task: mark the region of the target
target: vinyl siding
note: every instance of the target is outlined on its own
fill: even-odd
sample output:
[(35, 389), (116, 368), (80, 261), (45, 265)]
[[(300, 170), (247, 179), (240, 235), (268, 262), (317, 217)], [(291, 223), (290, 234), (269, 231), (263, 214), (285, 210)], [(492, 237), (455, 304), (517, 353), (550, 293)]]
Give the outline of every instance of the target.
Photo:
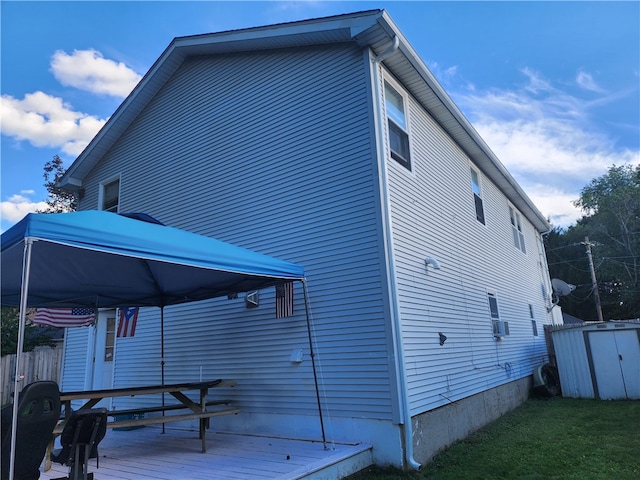
[[(361, 49), (346, 45), (191, 58), (186, 60), (85, 181), (87, 189), (82, 208), (96, 208), (99, 181), (121, 174), (121, 211), (144, 211), (172, 226), (179, 227), (304, 265), (307, 273), (316, 354), (323, 407), (329, 416), (384, 419), (392, 418), (392, 388), (389, 343), (384, 315), (382, 269), (379, 258), (380, 232), (370, 107), (371, 99)], [(244, 413), (317, 416), (301, 284), (295, 284), (295, 316), (275, 320), (274, 290), (260, 292), (260, 308), (247, 310), (242, 293), (237, 300), (219, 299), (165, 309), (165, 382), (180, 382), (219, 377), (237, 379), (238, 387), (220, 394), (231, 397)], [(159, 309), (144, 309), (134, 339), (117, 339), (114, 387), (159, 381)], [(300, 365), (290, 362), (291, 351), (301, 347), (305, 359)], [(132, 400), (121, 399), (117, 407)]]
[(93, 339), (93, 327), (69, 328), (65, 330), (63, 363), (62, 368), (62, 376), (60, 388), (61, 391), (75, 391), (84, 390), (91, 387), (91, 379), (86, 377), (89, 364), (88, 357)]
[[(544, 281), (538, 237), (532, 225), (522, 218), (527, 250), (526, 256), (514, 247), (506, 198), (482, 173), (480, 180), (486, 220), (486, 226), (476, 220), (469, 168), (470, 160), (423, 108), (410, 97), (409, 108), (409, 124), (412, 153), (412, 172), (387, 157), (392, 237), (407, 383), (411, 414), (415, 415), (531, 374), (534, 367), (544, 361), (546, 352), (541, 323), (549, 323), (542, 294)], [(510, 335), (497, 342), (493, 337), (487, 297), (487, 290), (496, 292), (501, 320), (509, 321)], [(528, 306), (533, 303), (541, 335), (533, 336)], [(436, 257), (441, 267), (440, 271), (425, 267), (425, 257)], [(447, 336), (446, 344), (439, 346), (439, 332)]]

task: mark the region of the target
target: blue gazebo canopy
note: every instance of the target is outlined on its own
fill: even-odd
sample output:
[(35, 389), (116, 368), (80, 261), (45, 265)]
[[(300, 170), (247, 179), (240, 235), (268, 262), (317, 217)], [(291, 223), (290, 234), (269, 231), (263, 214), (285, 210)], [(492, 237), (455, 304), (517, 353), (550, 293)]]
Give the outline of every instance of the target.
[(49, 214), (29, 214), (1, 236), (1, 288), (2, 306), (20, 306), (25, 253), (29, 250), (28, 291), (26, 306), (31, 307), (101, 307), (164, 306), (200, 300), (272, 286), (284, 281), (305, 279), (303, 267), (208, 237), (162, 225), (103, 211), (81, 211), (71, 213)]

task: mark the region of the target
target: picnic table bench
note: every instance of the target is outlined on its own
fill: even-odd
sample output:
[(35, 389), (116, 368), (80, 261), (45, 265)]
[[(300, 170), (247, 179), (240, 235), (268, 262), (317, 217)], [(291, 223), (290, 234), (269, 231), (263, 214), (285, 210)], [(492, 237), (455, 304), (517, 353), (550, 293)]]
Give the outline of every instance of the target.
[[(209, 418), (216, 416), (239, 414), (239, 408), (213, 409), (209, 407), (232, 404), (230, 400), (205, 400), (210, 388), (232, 387), (236, 385), (236, 381), (219, 379), (210, 381), (122, 388), (112, 389), (65, 392), (61, 392), (60, 399), (64, 407), (65, 416), (64, 421), (68, 420), (72, 412), (71, 402), (75, 400), (87, 400), (79, 409), (88, 409), (94, 407), (103, 399), (118, 397), (169, 393), (181, 403), (175, 404), (151, 406), (136, 408), (110, 411), (106, 414), (115, 420), (107, 422), (107, 428), (127, 428), (147, 425), (194, 420), (199, 420), (199, 437), (202, 443), (202, 453), (206, 453), (206, 430), (209, 426)], [(46, 459), (46, 469), (50, 468), (50, 452), (53, 448), (54, 439), (62, 433), (64, 426), (63, 421), (53, 430), (53, 436)], [(189, 391), (199, 391), (199, 401), (191, 400), (184, 392)], [(180, 410), (191, 410), (187, 413), (165, 415), (166, 412), (174, 412)], [(151, 416), (147, 417), (146, 413), (162, 413), (162, 415)]]

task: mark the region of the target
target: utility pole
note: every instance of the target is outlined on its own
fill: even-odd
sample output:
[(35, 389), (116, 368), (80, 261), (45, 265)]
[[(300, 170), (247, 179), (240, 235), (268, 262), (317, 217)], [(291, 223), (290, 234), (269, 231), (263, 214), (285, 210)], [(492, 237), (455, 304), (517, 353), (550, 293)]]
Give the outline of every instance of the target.
[(583, 245), (585, 245), (591, 274), (592, 282), (592, 286), (598, 318), (600, 322), (604, 321), (601, 307), (601, 303), (598, 289), (595, 271), (593, 261), (591, 250), (591, 244), (589, 240), (588, 236), (586, 236)]

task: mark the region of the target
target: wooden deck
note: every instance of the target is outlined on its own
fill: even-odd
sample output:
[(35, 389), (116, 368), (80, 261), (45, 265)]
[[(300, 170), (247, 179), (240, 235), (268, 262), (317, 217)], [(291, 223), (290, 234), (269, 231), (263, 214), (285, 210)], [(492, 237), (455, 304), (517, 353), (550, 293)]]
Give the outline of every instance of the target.
[[(270, 437), (230, 434), (209, 432), (207, 436), (207, 453), (202, 454), (197, 431), (180, 430), (168, 427), (163, 435), (161, 426), (148, 426), (141, 429), (128, 431), (109, 430), (99, 447), (100, 461), (97, 469), (95, 459), (90, 460), (88, 472), (93, 472), (95, 480), (238, 480), (268, 479), (291, 480), (297, 479), (332, 480), (342, 478), (371, 464), (371, 446), (362, 444), (356, 445), (328, 444), (326, 451), (321, 442), (282, 439)], [(54, 463), (52, 469), (40, 475), (40, 480), (49, 480), (66, 476), (68, 472), (67, 467)]]

